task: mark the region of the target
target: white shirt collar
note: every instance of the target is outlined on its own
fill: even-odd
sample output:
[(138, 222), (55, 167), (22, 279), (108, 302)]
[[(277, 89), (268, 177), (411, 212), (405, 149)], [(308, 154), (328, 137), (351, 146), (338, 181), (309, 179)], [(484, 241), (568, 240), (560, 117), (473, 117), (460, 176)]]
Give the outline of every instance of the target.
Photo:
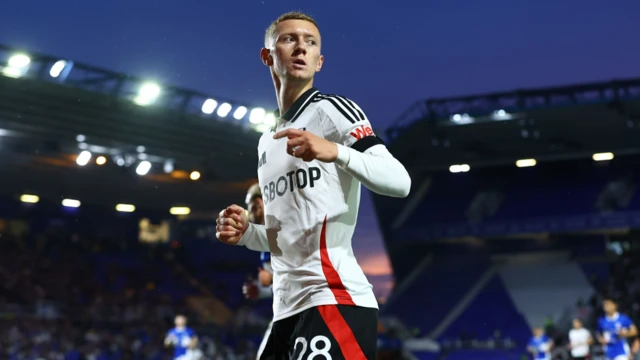
[(619, 312), (614, 313), (611, 317), (607, 316), (606, 315), (606, 319), (610, 321), (614, 321), (618, 319), (620, 315)]

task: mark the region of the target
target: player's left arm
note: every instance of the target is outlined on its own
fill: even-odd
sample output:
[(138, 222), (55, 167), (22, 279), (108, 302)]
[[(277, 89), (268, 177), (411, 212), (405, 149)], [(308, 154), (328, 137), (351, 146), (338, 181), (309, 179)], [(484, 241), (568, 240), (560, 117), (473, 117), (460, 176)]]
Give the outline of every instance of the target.
[(194, 349), (197, 347), (198, 343), (198, 337), (192, 329), (190, 332), (190, 342), (188, 348), (190, 349)]
[(370, 122), (362, 109), (351, 100), (344, 98), (339, 98), (340, 102), (336, 100), (337, 106), (328, 107), (325, 114), (329, 121), (325, 121), (334, 125), (335, 132), (332, 137), (337, 140), (337, 155), (335, 162), (340, 168), (354, 177), (372, 191), (382, 195), (396, 197), (406, 197), (409, 193), (411, 185), (411, 179), (406, 169), (388, 150), (380, 138), (374, 133)]
[(381, 140), (374, 134), (369, 121), (362, 110), (350, 100), (340, 97), (334, 97), (325, 100), (329, 105), (319, 110), (322, 121), (324, 139), (307, 131), (290, 128), (279, 132), (274, 135), (275, 139), (288, 137), (287, 152), (291, 155), (306, 161), (318, 160), (324, 162), (334, 162), (343, 170), (355, 178), (372, 191), (379, 194), (392, 197), (406, 197), (410, 191), (411, 179), (406, 169), (387, 149)]

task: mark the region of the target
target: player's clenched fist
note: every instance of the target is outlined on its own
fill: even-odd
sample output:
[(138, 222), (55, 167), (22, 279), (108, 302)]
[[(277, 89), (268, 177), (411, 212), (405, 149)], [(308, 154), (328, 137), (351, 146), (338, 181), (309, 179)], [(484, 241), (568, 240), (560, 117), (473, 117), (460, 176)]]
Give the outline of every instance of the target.
[(287, 153), (297, 158), (300, 158), (306, 161), (318, 160), (324, 162), (334, 162), (338, 155), (338, 148), (336, 143), (327, 140), (319, 137), (310, 132), (298, 129), (292, 129), (290, 128), (276, 133), (273, 137), (274, 139), (287, 138)]
[(248, 218), (245, 209), (237, 205), (232, 205), (220, 212), (217, 219), (216, 236), (221, 242), (232, 245), (237, 245), (248, 226)]

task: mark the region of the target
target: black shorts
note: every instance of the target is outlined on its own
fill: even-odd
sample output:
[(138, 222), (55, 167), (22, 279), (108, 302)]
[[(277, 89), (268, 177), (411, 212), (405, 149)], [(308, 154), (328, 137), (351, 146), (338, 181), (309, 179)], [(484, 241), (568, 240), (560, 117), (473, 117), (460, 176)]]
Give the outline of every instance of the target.
[(378, 309), (343, 305), (324, 305), (309, 309), (285, 319), (274, 322), (265, 347), (259, 356), (259, 360), (273, 360), (308, 359), (322, 360), (326, 359), (339, 360), (376, 360), (378, 313)]

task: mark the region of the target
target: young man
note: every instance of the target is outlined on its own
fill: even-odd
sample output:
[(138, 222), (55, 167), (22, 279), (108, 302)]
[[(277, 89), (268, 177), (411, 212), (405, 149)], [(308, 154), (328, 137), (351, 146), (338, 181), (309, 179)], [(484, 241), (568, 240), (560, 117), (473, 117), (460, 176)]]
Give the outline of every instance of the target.
[(183, 315), (177, 315), (174, 321), (175, 327), (169, 331), (164, 341), (165, 346), (174, 346), (174, 360), (196, 360), (201, 358), (201, 354), (196, 349), (198, 339), (195, 333), (192, 329), (187, 327), (187, 318)]
[(265, 226), (250, 224), (243, 209), (235, 204), (221, 211), (218, 218), (217, 237), (224, 243), (244, 246), (255, 251), (270, 251), (273, 271), (274, 321), (271, 336), (274, 346), (273, 354), (262, 354), (277, 359), (327, 358), (336, 359), (375, 359), (378, 306), (372, 288), (353, 255), (351, 241), (357, 219), (361, 183), (374, 192), (391, 197), (406, 197), (410, 191), (411, 180), (406, 170), (390, 153), (374, 133), (364, 112), (352, 101), (340, 96), (324, 95), (313, 87), (314, 76), (323, 66), (324, 58), (321, 53), (322, 40), (315, 20), (301, 13), (288, 13), (279, 17), (266, 30), (265, 45), (260, 54), (262, 61), (270, 69), (281, 116), (271, 131), (263, 133), (258, 145), (258, 176), (265, 206)]
[(605, 298), (603, 302), (603, 309), (605, 314), (598, 322), (598, 333), (597, 337), (599, 342), (604, 346), (605, 354), (608, 360), (630, 360), (630, 349), (626, 339), (632, 338), (638, 335), (637, 329), (629, 317), (618, 312), (617, 302), (611, 298)]
[(553, 346), (553, 341), (544, 333), (544, 329), (542, 327), (538, 327), (533, 330), (533, 336), (528, 345), (528, 350), (532, 355), (534, 360), (551, 360), (551, 350)]
[(571, 355), (573, 359), (580, 360), (588, 359), (590, 354), (590, 346), (592, 345), (593, 341), (591, 334), (588, 330), (584, 328), (581, 320), (577, 318), (573, 320), (573, 329), (570, 330), (569, 335), (569, 347), (571, 351)]

